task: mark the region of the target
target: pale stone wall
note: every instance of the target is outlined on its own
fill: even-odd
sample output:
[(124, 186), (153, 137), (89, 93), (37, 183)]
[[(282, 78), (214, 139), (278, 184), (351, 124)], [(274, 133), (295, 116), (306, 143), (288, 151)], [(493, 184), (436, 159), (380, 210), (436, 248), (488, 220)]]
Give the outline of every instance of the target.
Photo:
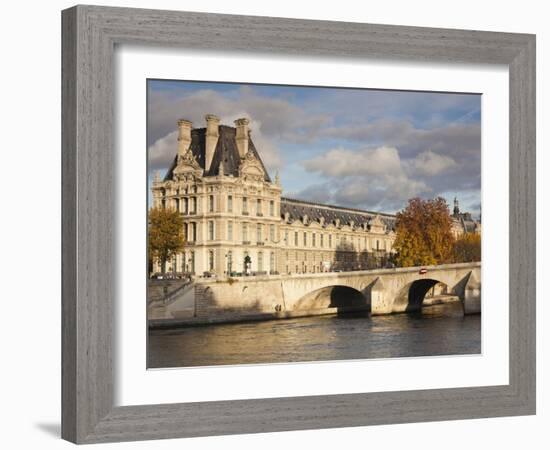
[(151, 280), (151, 279), (147, 281), (147, 302), (157, 302), (161, 301), (169, 294), (184, 285), (187, 281), (179, 280)]
[[(184, 229), (187, 243), (184, 256), (179, 254), (175, 268), (176, 272), (192, 272), (198, 275), (211, 271), (219, 277), (227, 274), (229, 268), (234, 272), (243, 272), (244, 252), (248, 252), (252, 259), (251, 271), (270, 271), (270, 256), (271, 252), (275, 252), (275, 262), (278, 258), (280, 187), (268, 182), (245, 182), (241, 179), (227, 176), (214, 176), (180, 183), (170, 191), (163, 190), (167, 183), (158, 182), (154, 189), (156, 199), (179, 210), (184, 218)], [(197, 201), (197, 210), (193, 211), (187, 206), (193, 203)], [(263, 253), (263, 263), (260, 268), (258, 254)], [(247, 209), (243, 210), (243, 198), (246, 198)], [(174, 263), (169, 263), (168, 270), (174, 270)], [(194, 253), (194, 265), (189, 261)], [(275, 229), (271, 234), (270, 225)], [(277, 271), (277, 265), (271, 271)], [(258, 209), (258, 198), (261, 202)], [(273, 209), (269, 206), (273, 201)]]

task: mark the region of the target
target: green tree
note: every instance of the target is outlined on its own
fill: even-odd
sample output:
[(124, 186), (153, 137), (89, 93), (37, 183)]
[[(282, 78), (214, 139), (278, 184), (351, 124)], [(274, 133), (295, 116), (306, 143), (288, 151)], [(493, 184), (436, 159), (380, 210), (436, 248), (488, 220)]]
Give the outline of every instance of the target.
[(453, 244), (452, 255), (453, 262), (474, 262), (481, 261), (481, 236), (476, 233), (466, 233), (459, 237)]
[(434, 199), (424, 200), (417, 198), (410, 199), (406, 208), (396, 214), (396, 239), (393, 247), (397, 251), (395, 260), (398, 266), (404, 267), (440, 264), (449, 261), (451, 254), (454, 239), (451, 231), (452, 221), (446, 201), (441, 196)]
[(160, 262), (162, 273), (166, 272), (166, 262), (176, 254), (182, 251), (185, 243), (183, 231), (183, 219), (178, 211), (161, 208), (153, 208), (149, 210), (148, 221), (148, 255), (151, 260)]

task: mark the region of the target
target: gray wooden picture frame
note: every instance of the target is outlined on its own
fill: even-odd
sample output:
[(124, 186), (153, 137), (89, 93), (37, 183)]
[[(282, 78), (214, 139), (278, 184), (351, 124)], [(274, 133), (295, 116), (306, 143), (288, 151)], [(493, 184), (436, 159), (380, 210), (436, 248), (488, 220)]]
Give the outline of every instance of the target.
[[(62, 410), (62, 438), (78, 443), (85, 443), (265, 432), (535, 414), (535, 39), (534, 35), (351, 23), (88, 6), (76, 6), (62, 12)], [(114, 226), (115, 207), (114, 176), (114, 79), (113, 56), (116, 44), (142, 44), (203, 50), (222, 50), (271, 54), (314, 55), (333, 58), (378, 58), (419, 61), (504, 64), (509, 68), (510, 207), (509, 348), (509, 384), (497, 386), (223, 401), (114, 407), (113, 398), (113, 319), (115, 295)]]

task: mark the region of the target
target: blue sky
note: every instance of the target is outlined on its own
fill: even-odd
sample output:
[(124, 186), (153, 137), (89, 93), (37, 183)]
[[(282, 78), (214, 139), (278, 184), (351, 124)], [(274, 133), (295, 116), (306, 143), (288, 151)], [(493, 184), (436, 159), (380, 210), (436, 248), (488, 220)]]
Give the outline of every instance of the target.
[(441, 195), (451, 204), (455, 195), (460, 200), (462, 209), (478, 215), (480, 207), (481, 162), (480, 95), (472, 94), (396, 91), (319, 87), (285, 86), (158, 80), (148, 80), (148, 148), (150, 175), (156, 170), (165, 171), (176, 153), (177, 121), (181, 117), (192, 121), (195, 127), (205, 127), (204, 115), (208, 113), (216, 114), (224, 124), (231, 125), (238, 117), (247, 117), (251, 120), (252, 138), (270, 174), (280, 173), (284, 196), (365, 209), (394, 212), (404, 207), (408, 199), (415, 196), (430, 198)]

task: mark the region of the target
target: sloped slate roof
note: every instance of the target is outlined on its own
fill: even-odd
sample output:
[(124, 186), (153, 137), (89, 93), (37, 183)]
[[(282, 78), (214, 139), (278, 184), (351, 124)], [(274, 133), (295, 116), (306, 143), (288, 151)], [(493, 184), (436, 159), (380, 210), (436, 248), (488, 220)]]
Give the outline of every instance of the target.
[(323, 216), (326, 224), (335, 223), (336, 219), (340, 219), (340, 225), (348, 225), (353, 221), (355, 226), (368, 225), (370, 220), (378, 215), (389, 231), (393, 230), (395, 225), (395, 216), (388, 214), (343, 207), (331, 205), (319, 204), (293, 199), (281, 197), (281, 215), (284, 219), (285, 214), (288, 213), (290, 221), (301, 220), (306, 214), (309, 220), (319, 222)]
[(477, 226), (480, 222), (475, 221), (472, 217), (470, 213), (459, 213), (452, 216), (452, 217), (455, 222), (458, 222), (465, 232), (474, 232)]
[(463, 227), (463, 229), (467, 232), (471, 232), (475, 231), (477, 225), (475, 221), (471, 220), (466, 220), (463, 218), (461, 218), (461, 223)]
[[(224, 175), (229, 175), (238, 176), (239, 171), (240, 157), (235, 137), (236, 135), (236, 128), (224, 125), (219, 125), (219, 138), (214, 153), (210, 169), (203, 174), (206, 176), (212, 176), (219, 175), (220, 163), (223, 160), (223, 167)], [(206, 128), (194, 128), (191, 133), (191, 143), (190, 148), (193, 155), (202, 169), (205, 169), (205, 152)], [(262, 166), (265, 174), (264, 181), (271, 182), (269, 175), (251, 138), (249, 136), (249, 150), (258, 160)], [(177, 155), (171, 165), (164, 178), (165, 181), (172, 179), (173, 175), (173, 171), (176, 166)]]

